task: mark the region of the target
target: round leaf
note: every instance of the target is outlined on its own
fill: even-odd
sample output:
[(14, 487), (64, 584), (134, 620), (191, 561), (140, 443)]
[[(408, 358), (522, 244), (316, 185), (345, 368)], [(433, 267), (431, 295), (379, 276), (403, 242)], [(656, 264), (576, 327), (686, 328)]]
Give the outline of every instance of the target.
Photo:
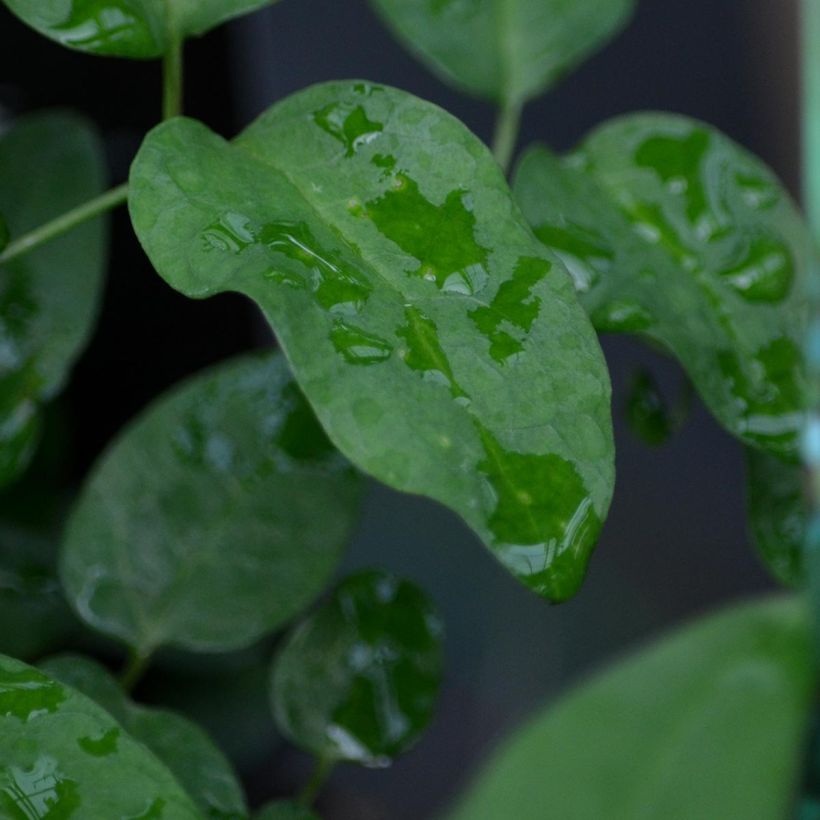
[(345, 579), (329, 601), (296, 628), (274, 661), (271, 678), (272, 705), (279, 729), (294, 743), (324, 760), (353, 761), (370, 766), (385, 766), (414, 743), (431, 718), (442, 677), (441, 623), (428, 597), (414, 585), (379, 571), (366, 571)]
[(196, 122), (179, 118), (150, 132), (131, 169), (130, 208), (135, 228), (155, 267), (170, 284), (193, 298), (233, 289), (254, 298), (266, 313), (300, 383), (331, 439), (354, 464), (396, 489), (430, 496), (460, 513), (511, 572), (536, 591), (557, 601), (571, 596), (579, 586), (611, 498), (614, 475), (609, 376), (594, 331), (576, 300), (567, 272), (537, 243), (514, 204), (502, 173), (483, 144), (459, 122), (436, 107), (400, 91), (359, 83), (334, 83), (313, 87), (275, 106), (231, 144)]
[(813, 701), (814, 678), (809, 626), (802, 607), (794, 600), (777, 600), (736, 607), (692, 625), (598, 676), (533, 719), (494, 754), (456, 810), (447, 816), (453, 820), (543, 820), (546, 811), (550, 817), (592, 820), (743, 818), (750, 820), (779, 820), (788, 817), (802, 760), (803, 741)]
[(161, 817), (165, 820), (201, 820), (202, 816), (165, 767), (140, 743), (131, 738), (103, 709), (84, 696), (40, 672), (17, 661), (0, 655), (0, 815), (19, 819), (59, 817), (116, 818), (146, 818)]
[(60, 569), (70, 601), (87, 624), (120, 638), (145, 655), (164, 643), (195, 650), (218, 651), (245, 646), (288, 622), (320, 592), (332, 574), (357, 515), (360, 481), (349, 465), (332, 449), (290, 376), (281, 354), (236, 359), (199, 375), (157, 400), (121, 433), (94, 468), (68, 523)]

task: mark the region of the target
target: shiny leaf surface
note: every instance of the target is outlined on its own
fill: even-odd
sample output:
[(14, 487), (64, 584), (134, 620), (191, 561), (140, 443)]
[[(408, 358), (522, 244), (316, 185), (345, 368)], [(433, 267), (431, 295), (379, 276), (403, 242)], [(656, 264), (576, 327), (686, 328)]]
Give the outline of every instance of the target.
[(319, 820), (318, 816), (309, 810), (295, 802), (291, 801), (276, 801), (265, 806), (254, 816), (254, 820)]
[(231, 144), (199, 124), (182, 118), (162, 125), (149, 134), (132, 168), (130, 206), (135, 229), (156, 268), (170, 284), (193, 298), (233, 289), (254, 298), (266, 313), (301, 385), (333, 442), (359, 467), (396, 489), (430, 496), (460, 513), (511, 572), (538, 592), (558, 601), (571, 596), (580, 584), (612, 494), (613, 464), (608, 374), (593, 330), (576, 300), (568, 274), (533, 237), (513, 202), (506, 181), (486, 148), (463, 125), (439, 109), (403, 92), (361, 83), (334, 83), (313, 87), (273, 107)]
[(679, 359), (708, 407), (725, 427), (748, 444), (794, 458), (804, 403), (805, 378), (801, 345), (806, 318), (803, 282), (808, 266), (809, 245), (803, 223), (780, 183), (761, 162), (709, 126), (671, 114), (640, 114), (614, 120), (593, 133), (572, 156), (560, 160), (541, 147), (529, 151), (517, 171), (515, 188), (518, 200), (540, 239), (564, 260), (573, 275), (582, 300), (599, 332), (636, 332), (662, 345)]
[(92, 54), (142, 59), (158, 57), (165, 53), (173, 39), (200, 35), (228, 20), (270, 4), (272, 0), (137, 0), (3, 0), (6, 6), (23, 21), (42, 34), (65, 46)]
[(270, 691), (274, 713), (280, 730), (297, 745), (324, 760), (353, 761), (369, 766), (387, 766), (391, 760), (408, 749), (418, 738), (432, 716), (442, 676), (442, 625), (429, 598), (414, 585), (380, 571), (365, 571), (345, 579), (329, 601), (295, 629), (273, 663)]
[(165, 820), (201, 820), (202, 816), (165, 767), (140, 743), (131, 738), (109, 714), (86, 697), (39, 671), (0, 655), (0, 815), (15, 820), (38, 818), (161, 818)]
[(47, 674), (87, 696), (104, 708), (130, 736), (143, 743), (162, 762), (199, 807), (203, 817), (218, 820), (240, 820), (248, 815), (242, 789), (230, 763), (200, 727), (183, 717), (167, 710), (151, 709), (137, 705), (130, 701), (107, 670), (90, 659), (75, 655), (63, 655), (45, 660), (39, 667)]
[[(96, 318), (106, 257), (106, 231), (104, 221), (98, 218), (0, 267), (0, 427), (0, 485), (15, 477), (33, 455), (40, 428), (40, 405), (61, 390), (71, 367), (88, 340)], [(103, 149), (90, 125), (75, 115), (63, 112), (46, 112), (22, 118), (0, 136), (0, 211), (6, 216), (11, 234), (18, 237), (99, 194), (104, 188)]]
[(165, 643), (200, 651), (239, 648), (286, 624), (320, 592), (331, 576), (357, 516), (360, 481), (350, 466), (330, 445), (289, 374), (282, 355), (276, 353), (232, 360), (189, 380), (154, 402), (122, 432), (95, 466), (68, 524), (60, 572), (71, 603), (86, 623), (126, 642), (144, 654)]
[(796, 601), (782, 599), (739, 606), (701, 620), (592, 679), (528, 723), (495, 753), (457, 809), (447, 816), (453, 820), (543, 820), (546, 806), (551, 817), (591, 820), (742, 818), (749, 820), (781, 820), (788, 815), (801, 764), (802, 747), (812, 703), (812, 651), (806, 614)]
[(471, 93), (497, 101), (522, 102), (544, 91), (600, 47), (625, 25), (635, 6), (634, 0), (477, 0), (371, 0), (372, 4), (400, 39), (444, 79)]

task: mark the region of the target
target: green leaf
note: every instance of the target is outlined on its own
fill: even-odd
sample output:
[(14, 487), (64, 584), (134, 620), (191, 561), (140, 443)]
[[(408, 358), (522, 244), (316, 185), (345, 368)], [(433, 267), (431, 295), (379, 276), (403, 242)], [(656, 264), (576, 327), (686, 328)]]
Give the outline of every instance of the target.
[(70, 602), (89, 625), (123, 640), (144, 656), (165, 643), (202, 652), (243, 647), (284, 625), (310, 603), (330, 579), (357, 516), (360, 481), (349, 465), (332, 449), (290, 376), (281, 354), (239, 358), (196, 376), (150, 405), (112, 444), (95, 467), (69, 520), (60, 567)]
[(747, 511), (750, 534), (763, 561), (775, 577), (784, 584), (797, 585), (803, 581), (803, 551), (806, 535), (808, 509), (805, 491), (803, 470), (801, 466), (784, 462), (780, 459), (762, 452), (746, 448), (746, 481)]
[(154, 0), (3, 0), (6, 6), (24, 22), (45, 36), (67, 47), (96, 55), (144, 59), (156, 58), (164, 54), (175, 39), (201, 35), (222, 23), (270, 4), (276, 0)]
[(0, 655), (0, 815), (15, 820), (35, 818), (162, 818), (166, 820), (201, 820), (202, 816), (165, 767), (140, 743), (131, 738), (103, 709), (84, 696), (21, 662)]
[(713, 128), (674, 114), (639, 114), (617, 119), (596, 130), (570, 157), (559, 159), (540, 146), (529, 151), (516, 172), (516, 196), (539, 238), (565, 261), (573, 276), (582, 301), (600, 332), (635, 332), (661, 345), (679, 359), (704, 401), (720, 422), (746, 443), (795, 459), (805, 397), (805, 375), (801, 347), (806, 319), (805, 276), (809, 266), (809, 243), (803, 222), (780, 183), (762, 163)]
[(275, 801), (264, 806), (258, 813), (254, 815), (254, 820), (319, 820), (318, 816), (308, 809), (293, 801)]
[(806, 614), (796, 600), (777, 599), (738, 606), (695, 623), (597, 676), (530, 721), (494, 754), (456, 810), (447, 816), (453, 820), (543, 820), (546, 806), (550, 817), (595, 820), (742, 818), (749, 820), (781, 820), (788, 815), (801, 764), (803, 742), (811, 710), (813, 688), (812, 651)]
[(0, 252), (4, 251), (8, 245), (10, 240), (10, 233), (6, 222), (2, 214), (0, 214)]
[(626, 403), (626, 418), (634, 434), (650, 446), (659, 446), (669, 441), (684, 424), (690, 413), (692, 396), (690, 383), (686, 382), (679, 398), (671, 405), (664, 396), (657, 382), (649, 370), (640, 367), (633, 375), (628, 391)]
[[(86, 344), (95, 323), (102, 287), (106, 254), (106, 224), (98, 218), (0, 267), (0, 344), (4, 353), (0, 359), (0, 486), (15, 477), (33, 455), (40, 428), (40, 407), (63, 387), (73, 363)], [(70, 113), (51, 111), (22, 118), (0, 136), (0, 212), (6, 215), (12, 236), (20, 236), (99, 194), (104, 188), (103, 149), (95, 132), (86, 121)]]
[(164, 764), (199, 807), (204, 817), (216, 820), (240, 820), (248, 815), (243, 792), (231, 764), (198, 725), (170, 711), (141, 707), (130, 701), (107, 670), (90, 659), (75, 655), (60, 655), (46, 660), (39, 666), (44, 672), (97, 702), (134, 738), (143, 743)]
[(445, 80), (470, 93), (499, 102), (520, 103), (545, 91), (601, 47), (626, 24), (635, 6), (634, 0), (471, 0), (371, 0), (372, 4), (400, 40)]
[(135, 229), (157, 270), (173, 287), (194, 298), (234, 289), (256, 299), (268, 317), (300, 383), (331, 439), (357, 466), (396, 489), (430, 496), (458, 512), (511, 571), (534, 590), (559, 601), (579, 587), (613, 491), (613, 458), (608, 375), (595, 334), (575, 297), (567, 272), (535, 240), (512, 201), (506, 181), (486, 148), (459, 122), (436, 107), (403, 92), (361, 83), (332, 83), (311, 88), (275, 106), (231, 144), (195, 122), (178, 118), (151, 131), (132, 166), (130, 206)]
[(413, 584), (380, 571), (365, 571), (349, 577), (342, 582), (328, 602), (296, 627), (274, 661), (271, 677), (271, 700), (278, 727), (294, 743), (325, 761), (353, 761), (369, 766), (385, 766), (414, 744), (432, 716), (442, 677), (442, 625), (429, 598)]

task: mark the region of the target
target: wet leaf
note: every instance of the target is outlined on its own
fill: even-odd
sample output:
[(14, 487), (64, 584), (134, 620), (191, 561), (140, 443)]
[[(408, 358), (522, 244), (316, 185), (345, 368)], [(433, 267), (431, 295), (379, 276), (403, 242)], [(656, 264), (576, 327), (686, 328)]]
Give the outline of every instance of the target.
[(792, 202), (773, 174), (758, 160), (709, 126), (672, 114), (638, 114), (614, 120), (591, 134), (576, 152), (560, 160), (541, 147), (530, 150), (517, 171), (515, 188), (518, 200), (540, 239), (564, 260), (573, 275), (581, 298), (599, 332), (634, 332), (658, 343), (678, 357), (707, 406), (722, 424), (746, 443), (794, 459), (805, 399), (805, 374), (801, 349), (806, 319), (806, 302), (802, 288), (808, 266), (809, 246), (806, 230)]
[(358, 466), (396, 489), (430, 496), (460, 513), (513, 574), (538, 592), (557, 601), (571, 596), (580, 584), (612, 494), (613, 464), (608, 374), (593, 330), (577, 302), (567, 273), (533, 237), (513, 203), (506, 181), (488, 151), (463, 125), (439, 109), (403, 92), (361, 83), (333, 83), (312, 88), (276, 105), (231, 144), (199, 124), (181, 118), (150, 133), (132, 168), (130, 208), (137, 233), (158, 271), (172, 286), (194, 298), (230, 289), (257, 300), (271, 323), (300, 384), (333, 442)]
[[(93, 330), (101, 294), (106, 253), (106, 224), (99, 218), (5, 264), (0, 264), (0, 379), (0, 486), (14, 478), (32, 457), (39, 434), (41, 405), (58, 393)], [(103, 150), (97, 135), (85, 120), (66, 112), (44, 112), (19, 119), (11, 129), (0, 134), (0, 211), (7, 217), (9, 230), (18, 237), (101, 193), (104, 187)]]
[(248, 814), (242, 789), (230, 763), (200, 727), (191, 721), (170, 711), (143, 707), (131, 702), (107, 670), (90, 659), (75, 655), (60, 655), (46, 660), (39, 666), (45, 673), (89, 697), (109, 712), (130, 736), (143, 743), (164, 764), (199, 807), (203, 817), (219, 820), (243, 820)]
[(750, 534), (762, 559), (776, 579), (787, 585), (799, 585), (803, 579), (803, 552), (807, 523), (807, 501), (804, 489), (803, 470), (801, 466), (789, 463), (766, 453), (746, 448), (746, 481), (747, 511)]
[(384, 766), (413, 745), (431, 718), (442, 678), (442, 625), (429, 598), (413, 584), (380, 571), (364, 571), (342, 581), (329, 601), (295, 628), (273, 663), (270, 690), (276, 722), (285, 736), (323, 761), (355, 761), (368, 766)]
[(254, 815), (254, 820), (319, 820), (318, 816), (306, 808), (293, 801), (275, 801), (264, 806), (258, 813)]
[(283, 357), (276, 353), (233, 360), (192, 378), (151, 404), (112, 444), (94, 468), (68, 523), (60, 572), (71, 603), (86, 623), (124, 641), (145, 655), (165, 643), (198, 651), (240, 648), (286, 624), (316, 597), (331, 577), (357, 515), (360, 481), (348, 463), (331, 447), (290, 376)]
[(639, 817), (669, 820), (700, 820), (704, 818), (745, 818), (749, 820), (780, 820), (788, 816), (801, 763), (803, 742), (813, 699), (812, 649), (806, 615), (798, 601), (778, 599), (738, 606), (694, 623), (635, 656), (613, 666), (535, 717), (495, 752), (455, 811), (447, 816), (453, 820), (542, 819), (547, 805), (551, 816), (579, 820), (635, 820)]
[(483, 0), (371, 0), (372, 4), (402, 42), (447, 81), (468, 92), (497, 101), (522, 102), (543, 92), (603, 45), (625, 25), (635, 6), (634, 0)]
[(187, 0), (171, 2), (162, 0), (3, 0), (6, 6), (24, 22), (45, 36), (70, 48), (97, 55), (145, 59), (158, 57), (165, 53), (174, 37), (186, 38), (200, 35), (228, 20), (268, 5), (276, 0)]
[(162, 818), (166, 820), (201, 820), (202, 816), (166, 768), (140, 743), (132, 738), (100, 707), (84, 696), (41, 672), (15, 660), (0, 656), (0, 780), (0, 815), (11, 818), (85, 817), (92, 818)]

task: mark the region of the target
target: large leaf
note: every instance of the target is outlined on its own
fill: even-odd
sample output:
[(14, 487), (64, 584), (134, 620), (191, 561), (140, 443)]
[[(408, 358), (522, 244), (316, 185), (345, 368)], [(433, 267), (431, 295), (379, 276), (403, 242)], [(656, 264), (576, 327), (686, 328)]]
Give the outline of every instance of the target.
[[(31, 457), (39, 430), (39, 407), (62, 388), (71, 366), (87, 341), (97, 315), (106, 255), (106, 231), (104, 221), (98, 218), (0, 267), (0, 484), (12, 479)], [(20, 119), (10, 130), (0, 135), (0, 210), (6, 217), (14, 239), (100, 193), (104, 185), (101, 144), (90, 125), (75, 115), (63, 112), (46, 112)]]
[(143, 743), (164, 764), (199, 807), (204, 817), (216, 820), (242, 820), (248, 813), (242, 789), (230, 763), (202, 729), (194, 723), (170, 711), (142, 707), (129, 700), (107, 670), (92, 660), (77, 655), (63, 655), (45, 660), (39, 667), (47, 674), (87, 696), (106, 709), (130, 736)]
[(281, 354), (270, 354), (231, 361), (194, 378), (155, 402), (118, 437), (94, 468), (68, 524), (62, 559), (62, 576), (71, 602), (85, 622), (132, 645), (142, 655), (168, 643), (195, 650), (222, 650), (246, 645), (288, 622), (318, 594), (332, 575), (357, 513), (360, 481), (347, 462), (333, 450), (292, 380)]
[(200, 35), (226, 21), (269, 4), (276, 0), (3, 0), (7, 7), (32, 28), (67, 47), (98, 55), (143, 59), (159, 57), (166, 52), (172, 39)]
[(270, 689), (273, 708), (279, 729), (292, 741), (324, 761), (353, 761), (370, 766), (385, 766), (415, 743), (432, 716), (442, 676), (442, 625), (429, 598), (414, 585), (379, 571), (365, 571), (345, 579), (328, 602), (295, 629), (273, 663)]
[(165, 767), (139, 742), (131, 738), (109, 714), (86, 697), (41, 672), (12, 659), (0, 655), (0, 815), (11, 820), (30, 820), (34, 818), (161, 818), (165, 820), (201, 820), (202, 816)]
[(593, 133), (573, 154), (562, 160), (540, 147), (529, 151), (516, 172), (516, 196), (540, 239), (563, 259), (573, 274), (581, 299), (600, 332), (634, 332), (661, 344), (679, 359), (708, 407), (725, 427), (747, 443), (794, 459), (804, 403), (805, 378), (801, 348), (807, 310), (803, 287), (809, 260), (809, 244), (804, 226), (791, 201), (772, 173), (758, 160), (709, 126), (673, 114), (638, 114), (614, 120)]
[(626, 23), (635, 5), (635, 0), (370, 0), (398, 37), (445, 79), (468, 92), (497, 101), (521, 103), (547, 89), (608, 40)]
[(704, 820), (708, 818), (742, 818), (746, 820), (781, 820), (788, 815), (799, 772), (814, 686), (809, 630), (803, 608), (793, 600), (777, 600), (736, 607), (687, 628), (598, 676), (532, 720), (498, 750), (450, 817), (454, 820), (542, 820), (545, 816), (578, 820)]
[(574, 294), (567, 272), (536, 242), (514, 204), (502, 174), (484, 146), (463, 125), (439, 109), (401, 91), (359, 83), (332, 83), (311, 88), (275, 106), (231, 144), (194, 121), (177, 119), (150, 133), (132, 168), (130, 206), (135, 228), (154, 265), (168, 282), (192, 298), (229, 290), (244, 292), (258, 302), (272, 324), (301, 385), (333, 442), (358, 466), (397, 489), (431, 496), (460, 513), (512, 572), (537, 591), (559, 601), (577, 590), (612, 494), (613, 464), (608, 374), (595, 335)]

